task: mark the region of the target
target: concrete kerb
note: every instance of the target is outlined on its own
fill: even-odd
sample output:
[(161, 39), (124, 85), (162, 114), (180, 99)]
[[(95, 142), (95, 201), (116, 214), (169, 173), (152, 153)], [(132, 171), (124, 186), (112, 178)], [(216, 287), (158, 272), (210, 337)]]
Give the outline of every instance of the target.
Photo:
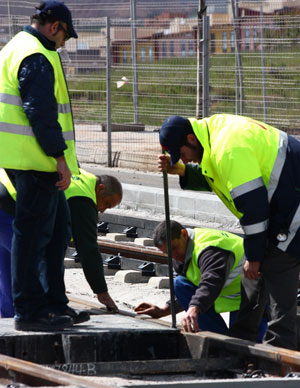
[[(169, 193), (170, 215), (185, 217), (195, 221), (195, 224), (208, 223), (218, 223), (220, 228), (229, 229), (239, 229), (239, 224), (237, 219), (225, 206), (215, 194), (209, 194), (205, 193), (170, 189)], [(164, 193), (163, 189), (155, 187), (131, 185), (132, 184), (123, 184), (123, 202), (119, 205), (119, 209), (132, 210), (140, 213), (145, 212), (151, 215), (160, 215), (164, 217), (165, 210), (164, 205)]]

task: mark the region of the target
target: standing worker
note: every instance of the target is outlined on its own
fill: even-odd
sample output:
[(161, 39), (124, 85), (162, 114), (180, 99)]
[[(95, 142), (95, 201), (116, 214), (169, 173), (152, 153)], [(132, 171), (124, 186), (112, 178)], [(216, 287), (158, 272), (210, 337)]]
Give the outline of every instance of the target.
[[(52, 282), (51, 276), (60, 276), (53, 273), (52, 268), (56, 266), (55, 260), (61, 260), (61, 254), (68, 242), (68, 226), (70, 219), (67, 203), (63, 191), (70, 185), (71, 173), (78, 174), (78, 167), (75, 152), (73, 121), (66, 81), (57, 49), (65, 45), (65, 41), (72, 37), (78, 38), (73, 26), (70, 10), (60, 1), (45, 1), (39, 5), (31, 19), (31, 25), (27, 26), (6, 44), (0, 53), (0, 167), (5, 168), (17, 191), (15, 216), (13, 226), (11, 265), (12, 279), (12, 294), (15, 310), (15, 329), (36, 331), (45, 330), (57, 330), (72, 326), (73, 320), (68, 316), (55, 313), (54, 306), (49, 303), (41, 282)], [(64, 305), (67, 301), (64, 289), (56, 290), (62, 299), (58, 302)], [(40, 272), (40, 267), (46, 263), (47, 271)]]
[(270, 317), (264, 343), (291, 349), (297, 349), (297, 294), (299, 273), (300, 231), (299, 227), (300, 223), (300, 141), (269, 125), (247, 117), (225, 114), (218, 114), (200, 120), (193, 118), (186, 119), (178, 116), (171, 116), (163, 124), (160, 131), (160, 144), (171, 156), (160, 155), (158, 165), (161, 171), (166, 167), (169, 173), (180, 175), (180, 186), (185, 189), (214, 191), (233, 214), (238, 217), (245, 234), (244, 243), (245, 257), (241, 307), (236, 322), (228, 334), (250, 340), (255, 340), (268, 297)]
[[(70, 186), (65, 192), (71, 212), (72, 226), (72, 233), (86, 279), (100, 302), (105, 305), (109, 311), (118, 312), (118, 309), (108, 292), (104, 274), (101, 255), (98, 248), (97, 237), (98, 210), (102, 213), (107, 209), (117, 206), (122, 200), (122, 187), (117, 178), (108, 175), (96, 176), (80, 168), (80, 175), (72, 175)], [(11, 297), (10, 274), (10, 251), (12, 231), (12, 223), (15, 212), (15, 206), (16, 192), (4, 169), (0, 169), (0, 296), (0, 313), (2, 317), (13, 317), (14, 311)], [(48, 300), (57, 300), (57, 289), (64, 288), (63, 278), (64, 274), (63, 255), (62, 262), (56, 261), (57, 267), (52, 269), (56, 274), (52, 279), (52, 283), (47, 282), (43, 284)], [(72, 317), (74, 323), (80, 323), (89, 320), (88, 314), (83, 311), (77, 312), (65, 303), (56, 305), (57, 312)]]

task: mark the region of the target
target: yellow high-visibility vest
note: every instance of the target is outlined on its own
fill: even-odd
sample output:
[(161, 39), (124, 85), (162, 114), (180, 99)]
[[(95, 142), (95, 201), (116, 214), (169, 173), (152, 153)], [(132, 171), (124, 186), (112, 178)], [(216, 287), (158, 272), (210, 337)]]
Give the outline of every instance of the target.
[(201, 279), (201, 272), (198, 263), (198, 258), (201, 252), (206, 248), (210, 246), (218, 247), (232, 253), (235, 259), (234, 263), (227, 278), (220, 294), (214, 302), (215, 311), (218, 313), (234, 311), (239, 309), (241, 298), (240, 294), (241, 284), (241, 275), (244, 262), (243, 238), (228, 232), (205, 228), (194, 228), (194, 247), (191, 260), (188, 267), (186, 274), (187, 279), (198, 287)]
[[(217, 114), (210, 117), (200, 120), (193, 118), (188, 119), (192, 125), (194, 133), (204, 149), (202, 160), (200, 165), (202, 172), (211, 188), (219, 197), (232, 213), (241, 218), (243, 214), (237, 210), (232, 199), (241, 190), (251, 191), (256, 188), (258, 184), (266, 186), (270, 199), (277, 186), (278, 180), (285, 158), (287, 143), (287, 134), (271, 126), (252, 119), (247, 117), (225, 114)], [(238, 171), (232, 167), (233, 162), (238, 162), (240, 167)], [(261, 182), (257, 181), (262, 178)]]
[(72, 175), (71, 180), (70, 186), (65, 191), (65, 195), (67, 199), (78, 196), (90, 198), (97, 205), (95, 188), (96, 186), (96, 177), (95, 175), (84, 170), (80, 168), (80, 175)]
[(17, 34), (0, 52), (0, 166), (6, 168), (52, 172), (57, 171), (57, 164), (55, 158), (47, 156), (40, 146), (33, 132), (29, 121), (23, 109), (22, 102), (19, 91), (18, 73), (21, 62), (27, 57), (36, 53), (40, 53), (44, 55), (52, 66), (54, 71), (55, 80), (54, 87), (54, 92), (58, 107), (58, 121), (62, 128), (62, 133), (68, 148), (64, 152), (66, 161), (72, 173), (77, 175), (79, 171), (75, 152), (74, 129), (69, 97), (66, 83), (59, 55), (56, 51), (47, 50), (37, 38), (30, 34), (24, 31)]

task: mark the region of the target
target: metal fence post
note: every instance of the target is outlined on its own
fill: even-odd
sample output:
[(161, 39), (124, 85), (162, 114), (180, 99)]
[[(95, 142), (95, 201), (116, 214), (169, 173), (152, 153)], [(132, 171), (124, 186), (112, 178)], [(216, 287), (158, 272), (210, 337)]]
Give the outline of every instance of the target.
[(130, 5), (131, 27), (131, 33), (132, 45), (131, 56), (132, 60), (133, 76), (133, 95), (134, 115), (134, 123), (138, 123), (139, 121), (138, 102), (138, 84), (137, 61), (137, 53), (136, 30), (136, 0), (130, 0)]
[(198, 119), (201, 118), (201, 110), (202, 112), (201, 105), (202, 100), (201, 97), (201, 86), (203, 82), (202, 64), (201, 59), (202, 51), (201, 49), (203, 41), (202, 32), (203, 34), (203, 27), (201, 30), (201, 27), (203, 23), (203, 15), (205, 14), (206, 10), (205, 0), (199, 0), (198, 10), (197, 27), (197, 85), (196, 108), (196, 116)]
[(242, 62), (239, 44), (239, 30), (237, 21), (238, 19), (238, 0), (231, 0), (232, 10), (234, 22), (235, 40), (235, 48), (236, 70), (236, 114), (243, 114), (244, 110), (244, 94), (243, 83)]
[(205, 15), (203, 19), (203, 93), (203, 117), (208, 117), (209, 113), (209, 16)]
[(267, 122), (268, 117), (267, 112), (266, 92), (266, 86), (265, 67), (265, 60), (264, 45), (264, 41), (263, 22), (263, 9), (262, 2), (261, 0), (260, 7), (260, 22), (261, 42), (261, 52), (262, 72), (263, 92), (263, 106), (264, 118), (264, 122)]
[(110, 21), (109, 17), (106, 17), (106, 101), (107, 107), (106, 105), (107, 117), (107, 125), (106, 123), (107, 129), (107, 163), (108, 167), (112, 167), (112, 157), (111, 134), (111, 67), (110, 44)]

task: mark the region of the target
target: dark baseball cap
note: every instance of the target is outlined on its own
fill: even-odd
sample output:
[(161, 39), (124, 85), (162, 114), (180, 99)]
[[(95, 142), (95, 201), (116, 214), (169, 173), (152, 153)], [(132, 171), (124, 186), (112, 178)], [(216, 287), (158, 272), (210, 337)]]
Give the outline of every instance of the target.
[(170, 116), (163, 123), (159, 132), (160, 143), (163, 149), (169, 153), (171, 157), (171, 165), (176, 164), (180, 158), (180, 147), (186, 144), (186, 139), (188, 134), (193, 133), (193, 129), (191, 124), (189, 120), (185, 118), (178, 116)]
[(59, 1), (52, 0), (48, 0), (41, 3), (41, 5), (37, 8), (35, 13), (38, 14), (45, 14), (54, 19), (61, 22), (65, 22), (67, 25), (69, 35), (74, 38), (78, 38), (78, 36), (73, 27), (71, 12), (63, 2)]

